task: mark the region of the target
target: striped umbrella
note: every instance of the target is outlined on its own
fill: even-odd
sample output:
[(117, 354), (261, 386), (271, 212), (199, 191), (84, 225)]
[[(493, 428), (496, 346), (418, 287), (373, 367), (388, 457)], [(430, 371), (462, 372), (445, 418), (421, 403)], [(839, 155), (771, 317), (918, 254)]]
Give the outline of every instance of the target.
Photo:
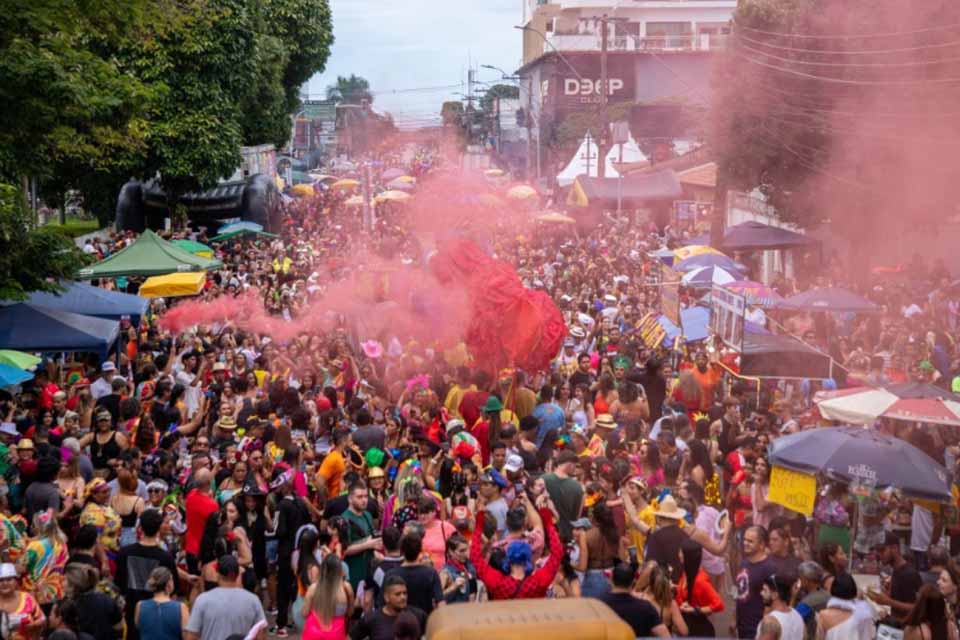
[(881, 388), (862, 387), (819, 393), (814, 397), (823, 418), (858, 424), (870, 424), (880, 417), (901, 420), (956, 426), (960, 426), (960, 396), (933, 385), (922, 383), (900, 383)]
[(688, 258), (705, 254), (725, 255), (717, 249), (704, 245), (690, 245), (674, 250), (675, 262), (678, 263)]
[(754, 306), (767, 307), (774, 307), (783, 300), (782, 296), (773, 289), (761, 283), (747, 280), (730, 282), (723, 285), (724, 288), (744, 296), (747, 303)]
[(724, 285), (728, 283), (744, 279), (737, 271), (730, 272), (720, 267), (702, 267), (688, 272), (681, 278), (681, 283), (686, 286), (693, 287), (704, 287), (708, 288), (714, 285)]
[(6, 365), (18, 368), (24, 370), (29, 369), (40, 364), (41, 358), (25, 352), (14, 350), (8, 350), (4, 349), (0, 351), (0, 365)]

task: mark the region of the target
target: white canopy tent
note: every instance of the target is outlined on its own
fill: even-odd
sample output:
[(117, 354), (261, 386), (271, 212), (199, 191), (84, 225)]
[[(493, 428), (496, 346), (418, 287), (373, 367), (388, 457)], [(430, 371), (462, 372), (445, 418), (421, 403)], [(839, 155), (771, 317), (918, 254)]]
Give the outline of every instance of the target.
[[(557, 179), (559, 186), (564, 187), (571, 185), (578, 176), (585, 175), (592, 177), (598, 177), (598, 147), (594, 138), (588, 133), (566, 167), (558, 174)], [(631, 136), (627, 143), (623, 143), (622, 156), (619, 144), (612, 145), (606, 156), (605, 177), (620, 177), (614, 165), (619, 162), (628, 163), (644, 162), (648, 159)]]

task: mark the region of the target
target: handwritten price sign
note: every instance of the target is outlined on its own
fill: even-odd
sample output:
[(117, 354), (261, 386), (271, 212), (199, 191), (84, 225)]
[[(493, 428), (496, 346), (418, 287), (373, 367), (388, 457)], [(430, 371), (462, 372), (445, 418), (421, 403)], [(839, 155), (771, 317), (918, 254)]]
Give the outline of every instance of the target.
[(816, 496), (816, 480), (814, 476), (798, 472), (774, 465), (771, 471), (768, 500), (774, 503), (779, 504), (793, 511), (806, 515), (812, 515)]

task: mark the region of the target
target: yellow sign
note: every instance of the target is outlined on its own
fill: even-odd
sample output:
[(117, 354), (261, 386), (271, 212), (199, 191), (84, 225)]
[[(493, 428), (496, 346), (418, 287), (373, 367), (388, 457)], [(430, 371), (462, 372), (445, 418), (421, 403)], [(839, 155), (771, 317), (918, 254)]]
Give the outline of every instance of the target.
[(814, 476), (798, 472), (778, 466), (773, 466), (770, 478), (768, 501), (781, 505), (793, 511), (809, 516), (813, 512), (816, 495), (816, 480)]
[(638, 331), (647, 348), (657, 349), (666, 337), (666, 331), (657, 320), (658, 316), (648, 312), (641, 320), (637, 326)]

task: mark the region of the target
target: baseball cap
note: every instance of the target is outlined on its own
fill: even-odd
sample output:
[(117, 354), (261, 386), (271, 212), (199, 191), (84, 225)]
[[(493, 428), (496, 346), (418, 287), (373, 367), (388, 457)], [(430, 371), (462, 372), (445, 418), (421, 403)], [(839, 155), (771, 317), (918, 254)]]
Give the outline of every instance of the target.
[(522, 470), (524, 467), (524, 462), (522, 457), (516, 454), (510, 454), (507, 458), (504, 468), (505, 471), (512, 473)]
[(15, 437), (19, 435), (15, 424), (11, 422), (4, 422), (0, 424), (0, 433), (11, 436)]
[(10, 563), (4, 563), (0, 565), (0, 579), (17, 578), (17, 572), (14, 564)]
[(101, 372), (116, 371), (116, 365), (111, 361), (107, 361), (101, 364)]
[(491, 483), (496, 485), (502, 489), (506, 488), (509, 485), (502, 475), (496, 470), (491, 468), (481, 474), (478, 480), (483, 483)]

